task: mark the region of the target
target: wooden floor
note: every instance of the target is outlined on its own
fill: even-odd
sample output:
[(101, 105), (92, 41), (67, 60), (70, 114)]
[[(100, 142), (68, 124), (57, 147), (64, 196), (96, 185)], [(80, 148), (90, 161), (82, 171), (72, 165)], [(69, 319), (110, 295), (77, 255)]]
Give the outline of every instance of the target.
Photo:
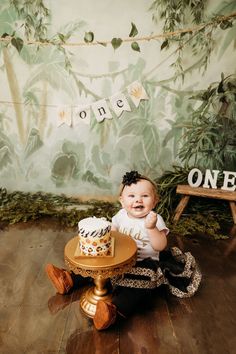
[(82, 353), (111, 354), (115, 353), (128, 354), (138, 353), (143, 354), (149, 353), (162, 354), (189, 354), (193, 353), (206, 354), (236, 354), (236, 231), (231, 228), (231, 237), (227, 240), (212, 240), (202, 235), (194, 235), (188, 239), (170, 235), (170, 245), (176, 245), (185, 251), (190, 251), (197, 258), (203, 273), (203, 281), (200, 289), (194, 297), (189, 299), (178, 299), (168, 294), (165, 289), (159, 289), (156, 293), (152, 303), (142, 309), (133, 317), (117, 323), (111, 328), (103, 332), (98, 332), (94, 328), (91, 320), (83, 316), (80, 310), (79, 301), (82, 289), (75, 291), (71, 294), (63, 296), (55, 293), (44, 272), (45, 265), (50, 262), (60, 266), (64, 266), (63, 257), (64, 246), (69, 239), (76, 234), (76, 230), (64, 230), (57, 222), (50, 220), (43, 220), (35, 222), (23, 223), (4, 228), (0, 232), (0, 257), (1, 285), (0, 302), (1, 306), (0, 323), (0, 353), (7, 354)]

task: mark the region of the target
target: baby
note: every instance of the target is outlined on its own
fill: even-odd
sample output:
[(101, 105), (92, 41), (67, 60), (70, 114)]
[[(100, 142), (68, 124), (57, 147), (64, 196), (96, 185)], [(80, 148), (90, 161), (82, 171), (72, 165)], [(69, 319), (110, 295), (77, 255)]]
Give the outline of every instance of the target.
[[(150, 296), (154, 294), (153, 290), (163, 284), (167, 285), (171, 293), (179, 297), (185, 297), (192, 296), (198, 288), (201, 280), (201, 274), (192, 255), (189, 252), (184, 254), (177, 248), (166, 249), (169, 230), (161, 216), (153, 211), (158, 202), (157, 188), (154, 182), (147, 177), (140, 174), (136, 171), (132, 171), (126, 173), (123, 177), (120, 189), (120, 194), (119, 198), (122, 208), (112, 219), (112, 230), (120, 232), (131, 236), (135, 241), (137, 245), (137, 261), (134, 267), (127, 273), (121, 276), (116, 276), (111, 279), (113, 290), (113, 296), (111, 302), (99, 300), (97, 304), (95, 315), (93, 319), (94, 325), (99, 331), (107, 328), (114, 323), (119, 316), (125, 318), (131, 315), (145, 304)], [(75, 282), (79, 284), (85, 283), (81, 276), (73, 274), (49, 264), (46, 268), (46, 272), (59, 293), (63, 294), (66, 293), (75, 286)]]

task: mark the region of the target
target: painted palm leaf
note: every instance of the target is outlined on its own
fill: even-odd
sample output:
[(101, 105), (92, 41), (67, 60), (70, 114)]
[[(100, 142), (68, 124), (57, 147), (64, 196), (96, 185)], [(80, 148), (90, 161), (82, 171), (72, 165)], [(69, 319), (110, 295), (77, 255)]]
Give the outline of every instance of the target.
[(25, 150), (25, 156), (27, 157), (32, 154), (36, 151), (41, 147), (42, 147), (43, 143), (40, 137), (39, 132), (37, 129), (33, 128), (30, 133), (28, 138)]
[(0, 148), (0, 170), (1, 170), (7, 166), (7, 165), (12, 163), (11, 153), (8, 147), (6, 146), (2, 146), (4, 147)]

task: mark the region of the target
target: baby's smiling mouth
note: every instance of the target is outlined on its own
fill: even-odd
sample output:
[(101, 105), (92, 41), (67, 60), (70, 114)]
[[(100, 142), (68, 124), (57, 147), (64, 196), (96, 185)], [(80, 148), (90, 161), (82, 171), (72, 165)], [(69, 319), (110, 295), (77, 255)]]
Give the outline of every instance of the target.
[(137, 210), (142, 210), (144, 207), (141, 205), (137, 206), (135, 206), (134, 209)]

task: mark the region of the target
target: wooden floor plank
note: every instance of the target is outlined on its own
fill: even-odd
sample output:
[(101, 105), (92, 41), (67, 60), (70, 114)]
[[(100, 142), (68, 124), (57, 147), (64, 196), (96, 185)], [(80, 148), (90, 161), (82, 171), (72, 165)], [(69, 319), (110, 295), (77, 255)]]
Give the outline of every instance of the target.
[(149, 303), (148, 309), (141, 310), (131, 318), (124, 322), (121, 328), (120, 339), (120, 352), (125, 354), (132, 353), (146, 353), (155, 354), (160, 353), (164, 354), (175, 353), (180, 353), (180, 346), (178, 339), (175, 335), (171, 320), (169, 314), (169, 312), (164, 293), (163, 292), (155, 291), (155, 297), (151, 303)]
[(174, 328), (182, 346), (181, 353), (201, 353), (205, 354), (212, 353), (216, 354), (225, 353), (232, 354), (235, 349), (235, 336), (232, 332), (236, 330), (235, 311), (236, 290), (235, 253), (224, 258), (224, 250), (227, 246), (228, 242), (222, 240), (216, 241), (198, 235), (197, 239), (184, 240), (184, 248), (188, 247), (197, 258), (201, 267), (203, 274), (202, 284), (197, 294), (190, 299), (185, 299), (179, 300), (170, 296), (168, 299), (168, 305)]
[[(79, 300), (83, 291), (85, 291), (87, 287), (84, 287), (75, 291), (70, 295), (71, 297), (70, 314), (66, 323), (65, 328), (63, 339), (61, 345), (61, 349), (62, 353), (82, 353), (86, 354), (95, 353), (108, 354), (115, 353), (119, 353), (119, 333), (116, 327), (111, 328), (106, 331), (99, 332), (94, 328), (92, 320), (86, 317), (82, 312), (80, 307)], [(104, 343), (106, 344), (104, 348)]]
[(0, 231), (0, 263), (1, 277), (0, 284), (1, 288), (0, 297), (1, 312), (0, 321), (0, 352), (6, 354), (40, 354), (89, 353), (114, 354), (146, 353), (165, 354), (173, 353), (182, 354), (219, 354), (223, 353), (233, 354), (236, 346), (235, 334), (236, 330), (236, 257), (235, 230), (231, 235), (231, 239), (215, 241), (204, 235), (196, 234), (186, 238), (170, 234), (169, 245), (176, 245), (184, 251), (191, 251), (198, 261), (202, 270), (203, 276), (201, 287), (195, 296), (189, 299), (178, 299), (168, 293), (165, 288), (157, 290), (153, 299), (146, 307), (141, 309), (132, 317), (118, 322), (108, 330), (100, 332), (94, 329), (92, 321), (83, 315), (80, 309), (79, 301), (83, 289), (79, 289), (67, 295), (59, 295), (48, 280), (44, 270), (46, 263), (51, 262), (59, 266), (64, 266), (63, 252), (66, 242), (75, 235), (76, 229), (63, 229), (59, 223), (51, 220), (40, 221), (14, 225)]

